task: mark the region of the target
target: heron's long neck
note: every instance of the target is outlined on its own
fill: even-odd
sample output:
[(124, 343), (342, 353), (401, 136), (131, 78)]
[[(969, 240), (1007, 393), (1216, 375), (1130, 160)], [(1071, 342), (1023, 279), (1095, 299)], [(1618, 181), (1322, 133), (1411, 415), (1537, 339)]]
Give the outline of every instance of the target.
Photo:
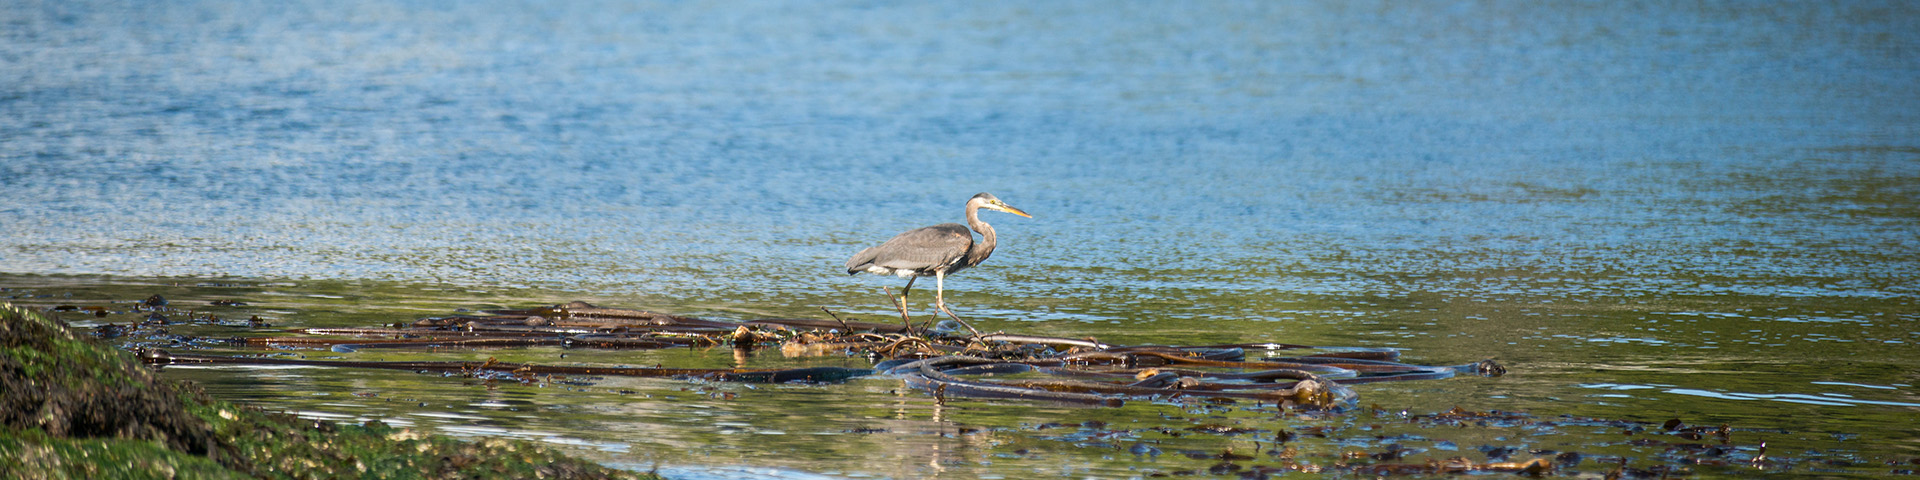
[(992, 226), (978, 219), (978, 207), (970, 205), (966, 212), (967, 224), (971, 229), (980, 233), (983, 237), (981, 242), (975, 243), (970, 247), (966, 255), (966, 264), (970, 266), (979, 264), (988, 258), (996, 247), (996, 234)]

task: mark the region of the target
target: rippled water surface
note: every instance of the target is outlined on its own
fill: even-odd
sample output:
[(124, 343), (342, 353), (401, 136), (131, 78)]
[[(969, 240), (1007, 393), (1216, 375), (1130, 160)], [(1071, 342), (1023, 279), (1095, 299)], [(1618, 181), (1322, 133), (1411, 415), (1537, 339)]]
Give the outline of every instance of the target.
[[(0, 5), (0, 295), (29, 306), (126, 303), (160, 292), (180, 306), (236, 298), (249, 306), (203, 310), (287, 326), (369, 326), (471, 309), (583, 301), (718, 318), (821, 317), (820, 307), (883, 321), (885, 279), (841, 273), (846, 256), (910, 227), (960, 220), (963, 200), (987, 190), (1035, 217), (983, 213), (1003, 243), (992, 260), (949, 281), (957, 311), (987, 328), (1134, 343), (1188, 344), (1251, 341), (1399, 347), (1413, 363), (1452, 364), (1497, 357), (1515, 372), (1507, 377), (1364, 385), (1361, 403), (1418, 413), (1464, 408), (1733, 425), (1846, 473), (1885, 473), (1920, 453), (1920, 433), (1906, 425), (1920, 409), (1920, 142), (1920, 10), (1909, 3), (1554, 3), (1174, 2), (1170, 3), (458, 2), (23, 2)], [(1093, 420), (1189, 426), (1206, 408), (1146, 402), (1107, 412), (988, 402), (940, 405), (885, 378), (825, 386), (746, 386), (612, 378), (536, 386), (478, 384), (440, 376), (312, 369), (170, 369), (226, 397), (321, 418), (374, 418), (461, 434), (527, 436), (573, 445), (613, 464), (713, 477), (764, 467), (774, 476), (1133, 476), (1210, 465), (1178, 455), (1134, 455), (1127, 446), (1145, 442), (1168, 452), (1252, 445), (1246, 436), (1098, 438), (1066, 427)], [(307, 355), (319, 357), (473, 359), (693, 366), (861, 363), (860, 359), (733, 358), (728, 352), (526, 350)], [(1291, 418), (1254, 409), (1212, 414), (1273, 430), (1377, 418)], [(1465, 455), (1497, 435), (1446, 440), (1426, 432), (1434, 456)], [(1585, 449), (1624, 448), (1615, 434), (1558, 432)], [(236, 327), (200, 326), (195, 335), (243, 335)]]

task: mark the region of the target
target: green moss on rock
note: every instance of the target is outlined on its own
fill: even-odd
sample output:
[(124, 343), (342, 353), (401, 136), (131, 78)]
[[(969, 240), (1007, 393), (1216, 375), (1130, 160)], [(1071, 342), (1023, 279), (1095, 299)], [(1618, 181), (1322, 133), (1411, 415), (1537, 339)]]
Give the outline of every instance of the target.
[(8, 304), (0, 304), (0, 478), (290, 478), (646, 478), (650, 475), (612, 469), (569, 457), (552, 448), (528, 442), (489, 439), (472, 442), (398, 429), (376, 422), (360, 425), (338, 425), (236, 406), (211, 399), (194, 385), (162, 379), (130, 354), (77, 334), (65, 324)]

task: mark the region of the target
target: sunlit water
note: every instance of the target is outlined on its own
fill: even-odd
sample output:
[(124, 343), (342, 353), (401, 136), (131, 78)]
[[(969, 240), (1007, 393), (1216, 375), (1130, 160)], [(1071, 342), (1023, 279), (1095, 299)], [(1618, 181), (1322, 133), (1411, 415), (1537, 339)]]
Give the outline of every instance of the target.
[[(1857, 458), (1885, 473), (1884, 462), (1919, 456), (1920, 373), (1920, 87), (1920, 14), (1911, 3), (1671, 5), (1621, 3), (971, 3), (271, 3), (66, 1), (0, 4), (0, 273), (8, 300), (33, 305), (137, 300), (158, 292), (187, 307), (237, 298), (250, 306), (202, 309), (289, 326), (365, 326), (468, 309), (581, 300), (718, 318), (821, 317), (820, 306), (864, 319), (886, 319), (880, 288), (899, 281), (839, 272), (844, 257), (910, 227), (959, 220), (966, 197), (988, 190), (1035, 217), (982, 213), (1001, 233), (996, 257), (948, 282), (958, 311), (987, 328), (1134, 343), (1281, 342), (1400, 347), (1414, 363), (1449, 364), (1496, 357), (1514, 369), (1510, 377), (1364, 385), (1361, 402), (1417, 412), (1466, 408), (1743, 426), (1809, 456)], [(1132, 455), (1127, 446), (1144, 440), (1166, 451), (1219, 449), (1238, 437), (1083, 439), (1040, 425), (1098, 420), (1186, 426), (1181, 406), (1144, 403), (1114, 413), (988, 402), (940, 405), (883, 377), (830, 386), (707, 385), (665, 380), (590, 379), (554, 385), (486, 385), (442, 376), (308, 369), (170, 370), (226, 397), (332, 420), (378, 419), (466, 435), (516, 435), (574, 446), (612, 464), (698, 476), (765, 468), (770, 476), (1134, 476), (1209, 464), (1175, 455)], [(534, 349), (410, 354), (422, 358), (722, 366), (737, 362), (728, 352), (570, 352)], [(1305, 419), (1244, 411), (1224, 415), (1265, 426), (1374, 419)], [(750, 366), (857, 362), (750, 357)], [(303, 353), (320, 358), (408, 358), (405, 353)], [(201, 335), (244, 335), (239, 327), (181, 327)], [(1588, 436), (1573, 443), (1594, 451), (1619, 439)]]

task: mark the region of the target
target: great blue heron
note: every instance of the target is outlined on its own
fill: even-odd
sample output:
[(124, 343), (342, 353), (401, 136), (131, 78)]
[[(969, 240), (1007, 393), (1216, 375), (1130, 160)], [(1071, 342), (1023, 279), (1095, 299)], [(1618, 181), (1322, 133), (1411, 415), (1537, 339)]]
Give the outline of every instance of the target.
[[(979, 193), (968, 200), (965, 207), (967, 225), (948, 223), (915, 229), (900, 234), (878, 246), (867, 248), (853, 255), (846, 263), (846, 270), (851, 276), (863, 272), (909, 278), (907, 285), (903, 287), (898, 306), (904, 319), (907, 315), (906, 297), (917, 277), (932, 276), (936, 278), (936, 308), (954, 319), (959, 320), (943, 303), (944, 277), (983, 262), (991, 255), (997, 245), (994, 227), (978, 219), (978, 211), (983, 208), (1031, 218), (1029, 214), (1005, 203), (989, 193)], [(982, 235), (982, 241), (976, 243), (968, 227)], [(978, 331), (963, 321), (959, 322), (977, 335)]]

